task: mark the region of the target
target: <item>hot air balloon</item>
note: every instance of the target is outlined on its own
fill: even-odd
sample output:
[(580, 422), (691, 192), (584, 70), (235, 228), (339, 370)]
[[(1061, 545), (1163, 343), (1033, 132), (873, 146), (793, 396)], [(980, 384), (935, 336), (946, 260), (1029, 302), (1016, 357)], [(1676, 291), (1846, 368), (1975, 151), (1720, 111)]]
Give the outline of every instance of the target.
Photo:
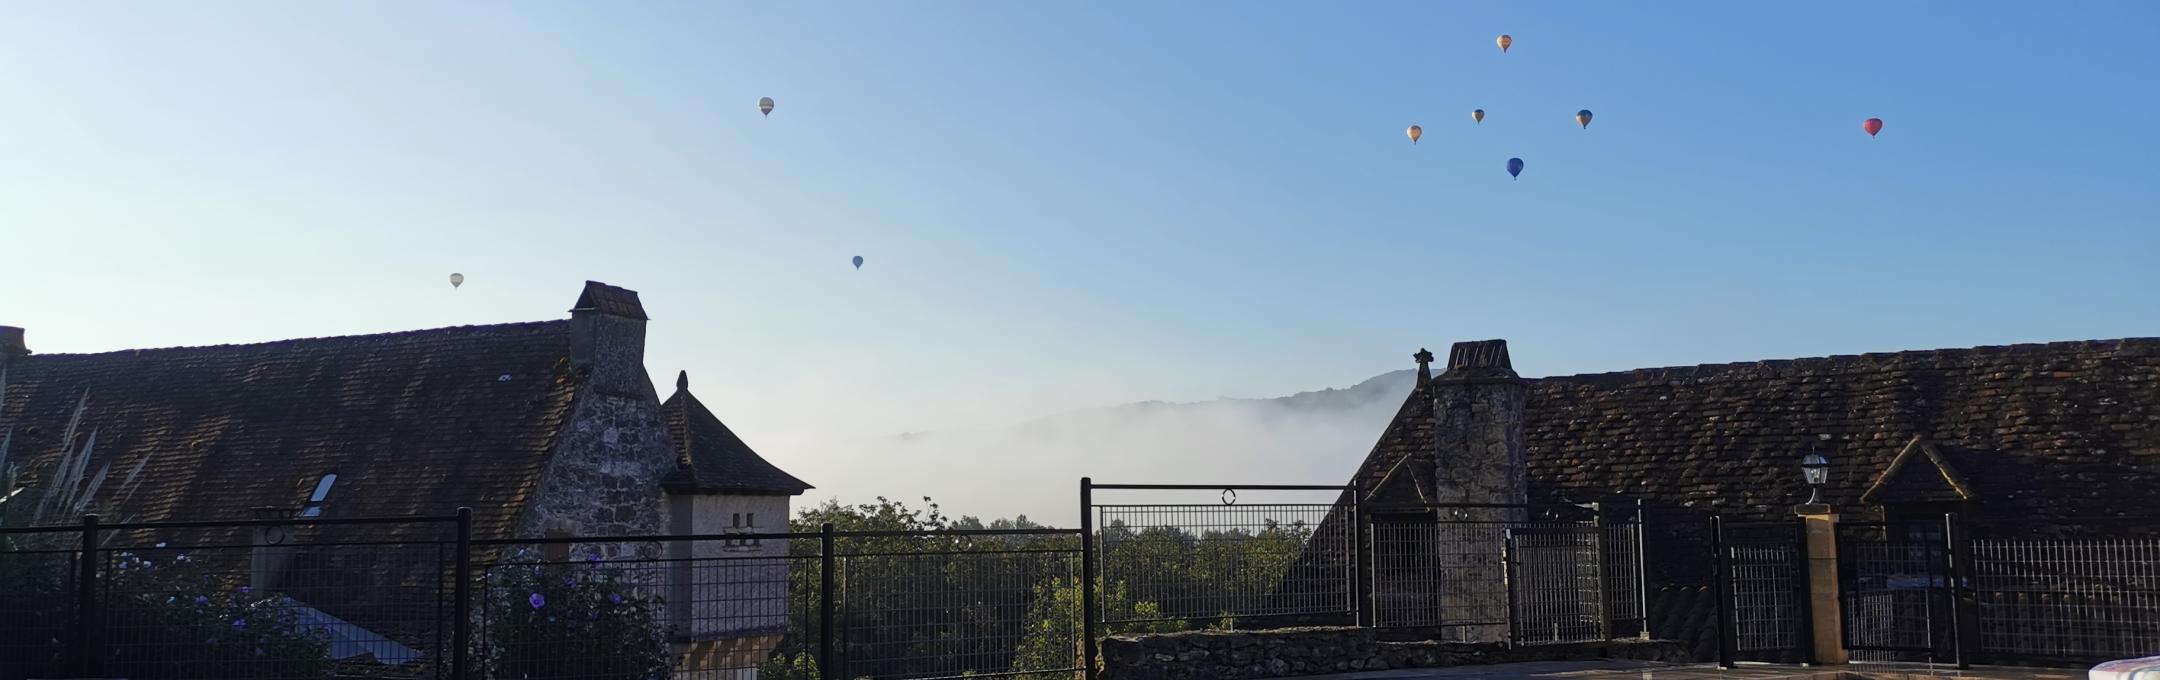
[(1524, 162), (1519, 158), (1510, 158), (1507, 163), (1507, 170), (1512, 177), (1518, 177), (1524, 166)]
[(1503, 50), (1504, 53), (1508, 51), (1512, 43), (1512, 39), (1510, 35), (1504, 34), (1499, 36), (1496, 40), (1498, 47)]
[(774, 109), (774, 100), (769, 97), (761, 97), (758, 102), (758, 107), (762, 114), (769, 117), (770, 112)]
[(454, 289), (461, 286), (465, 277), (460, 273), (453, 273), (449, 275), (449, 280)]
[(1577, 112), (1574, 119), (1585, 129), (1592, 119), (1593, 115), (1590, 110), (1584, 109)]
[(1414, 145), (1418, 142), (1422, 135), (1422, 128), (1417, 125), (1411, 125), (1407, 130), (1407, 134), (1413, 143)]
[(1878, 118), (1870, 118), (1863, 122), (1863, 128), (1871, 137), (1876, 136), (1883, 127), (1883, 121)]
[(1482, 121), (1485, 116), (1485, 112), (1481, 109), (1475, 109), (1472, 113), (1472, 117), (1475, 123), (1481, 124)]
[(855, 268), (859, 270), (864, 262), (864, 258), (858, 255), (853, 257), (852, 261)]

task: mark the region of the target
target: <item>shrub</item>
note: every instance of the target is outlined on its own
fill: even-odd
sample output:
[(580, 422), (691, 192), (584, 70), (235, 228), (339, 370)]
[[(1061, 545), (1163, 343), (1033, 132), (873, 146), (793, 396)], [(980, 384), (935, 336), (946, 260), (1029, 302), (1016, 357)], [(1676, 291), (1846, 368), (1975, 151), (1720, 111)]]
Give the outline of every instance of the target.
[(672, 656), (660, 598), (643, 591), (594, 558), (588, 565), (523, 565), (498, 567), (491, 572), (483, 635), (488, 649), (481, 655), (497, 678), (556, 678), (653, 680), (670, 676)]

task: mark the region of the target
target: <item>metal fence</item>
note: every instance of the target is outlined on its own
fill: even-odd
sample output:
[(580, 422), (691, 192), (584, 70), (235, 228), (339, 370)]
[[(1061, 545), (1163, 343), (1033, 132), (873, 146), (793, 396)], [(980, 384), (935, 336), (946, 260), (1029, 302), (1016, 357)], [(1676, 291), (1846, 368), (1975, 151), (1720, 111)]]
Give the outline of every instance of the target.
[(1979, 660), (2078, 663), (2149, 655), (2160, 649), (2160, 537), (2134, 537), (2122, 527), (2090, 526), (2068, 532), (2041, 533), (2031, 526), (1994, 525), (1960, 530), (1985, 536), (1960, 536), (1964, 557), (1955, 564), (1974, 629), (1968, 637)]
[(1596, 505), (1551, 507), (1458, 504), (1375, 509), (1371, 521), (1373, 621), (1383, 628), (1436, 628), (1439, 639), (1525, 643), (1584, 641), (1642, 634), (1646, 620), (1640, 525), (1633, 514), (1610, 522)]
[(968, 530), (747, 534), (470, 540), (470, 514), (444, 518), (98, 525), (93, 516), (80, 527), (0, 530), (0, 606), (0, 680), (47, 677), (210, 678), (493, 678), (762, 680), (920, 680), (982, 676), (1071, 676), (1080, 671), (1079, 532), (1068, 530)]
[[(1343, 486), (1095, 485), (1083, 479), (1083, 528), (1098, 537), (1094, 552), (1100, 578), (1100, 619), (1109, 633), (1160, 629), (1159, 624), (1206, 626), (1249, 625), (1274, 620), (1290, 623), (1354, 623), (1359, 604), (1353, 601), (1362, 556), (1358, 546), (1354, 507), (1335, 503), (1264, 501), (1257, 497), (1284, 492), (1343, 492)], [(1215, 502), (1093, 503), (1095, 490), (1215, 494)]]
[(1806, 557), (1803, 525), (1798, 522), (1728, 522), (1713, 517), (1711, 535), (1718, 580), (1718, 639), (1721, 661), (1728, 665), (1737, 660), (1793, 663), (1809, 660), (1811, 645), (1807, 606)]

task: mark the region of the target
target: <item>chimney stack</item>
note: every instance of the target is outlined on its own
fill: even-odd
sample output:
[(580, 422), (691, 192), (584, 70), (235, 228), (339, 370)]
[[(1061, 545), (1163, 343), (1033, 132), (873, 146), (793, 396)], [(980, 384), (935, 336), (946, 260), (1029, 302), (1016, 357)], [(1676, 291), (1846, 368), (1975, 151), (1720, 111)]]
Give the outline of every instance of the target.
[(1435, 357), (1429, 350), (1422, 348), (1412, 356), (1418, 367), (1416, 387), (1421, 388), (1427, 387), (1433, 379), (1430, 366)]
[(10, 365), (16, 358), (31, 354), (25, 343), (25, 328), (11, 326), (0, 326), (0, 369)]
[(643, 397), (657, 403), (657, 393), (645, 370), (644, 357), (647, 318), (636, 291), (588, 280), (571, 312), (573, 333), (571, 355), (572, 366), (585, 372), (593, 387), (600, 392), (628, 397)]
[(1504, 339), (1454, 343), (1446, 371), (1433, 379), (1431, 392), (1435, 408), (1437, 449), (1435, 456), (1436, 499), (1444, 503), (1522, 504), (1527, 502), (1526, 456), (1523, 430), (1528, 385), (1514, 372)]

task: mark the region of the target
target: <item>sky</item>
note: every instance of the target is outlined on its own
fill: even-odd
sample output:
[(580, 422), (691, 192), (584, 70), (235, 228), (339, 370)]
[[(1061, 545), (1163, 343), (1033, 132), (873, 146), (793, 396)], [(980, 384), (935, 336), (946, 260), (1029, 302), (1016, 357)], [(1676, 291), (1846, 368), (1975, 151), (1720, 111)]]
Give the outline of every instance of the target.
[[(586, 278), (640, 290), (652, 318), (648, 364), (659, 385), (686, 368), (698, 397), (769, 458), (843, 499), (920, 494), (849, 473), (880, 453), (844, 443), (903, 432), (988, 430), (1050, 414), (1137, 401), (1271, 396), (1355, 383), (1458, 340), (1506, 338), (1527, 376), (1862, 352), (2160, 334), (2160, 174), (2158, 5), (2144, 2), (1169, 3), (1083, 2), (8, 3), (0, 6), (0, 324), (22, 326), (40, 353), (230, 343), (562, 317)], [(983, 451), (925, 457), (964, 488)], [(1348, 473), (1372, 436), (1310, 452)], [(1007, 514), (989, 501), (948, 512)]]

